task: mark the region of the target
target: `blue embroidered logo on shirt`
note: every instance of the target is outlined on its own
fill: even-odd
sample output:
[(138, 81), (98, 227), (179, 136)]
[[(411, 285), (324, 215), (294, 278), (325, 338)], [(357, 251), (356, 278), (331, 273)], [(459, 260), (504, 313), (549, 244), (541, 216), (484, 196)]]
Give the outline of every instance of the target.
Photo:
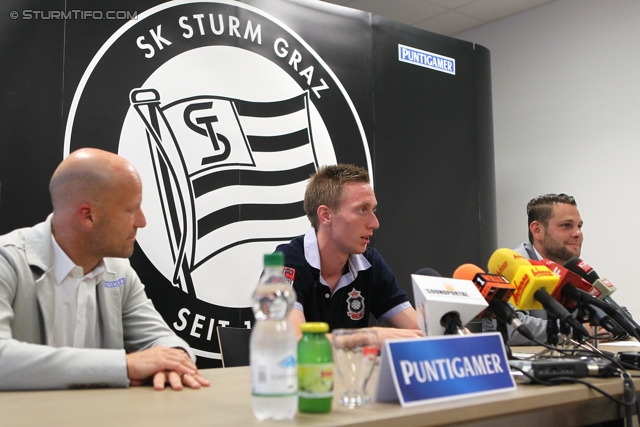
[(124, 277), (122, 278), (120, 278), (114, 281), (106, 281), (104, 282), (104, 286), (107, 288), (114, 288), (119, 287), (124, 285), (125, 281)]

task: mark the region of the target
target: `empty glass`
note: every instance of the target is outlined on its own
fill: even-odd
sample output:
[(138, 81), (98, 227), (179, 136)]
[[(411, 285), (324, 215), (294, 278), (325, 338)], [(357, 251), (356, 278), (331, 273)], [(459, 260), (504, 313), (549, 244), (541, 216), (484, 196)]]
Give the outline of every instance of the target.
[(334, 362), (341, 380), (344, 391), (340, 399), (341, 404), (349, 408), (354, 408), (367, 405), (371, 400), (366, 391), (367, 385), (374, 369), (378, 353), (378, 336), (376, 330), (366, 329), (337, 329), (332, 331), (332, 336), (334, 347)]

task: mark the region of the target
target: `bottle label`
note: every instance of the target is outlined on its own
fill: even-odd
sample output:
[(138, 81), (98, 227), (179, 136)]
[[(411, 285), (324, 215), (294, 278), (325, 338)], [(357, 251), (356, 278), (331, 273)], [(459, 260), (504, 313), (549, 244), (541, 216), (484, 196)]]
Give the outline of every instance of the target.
[(252, 395), (257, 396), (276, 396), (297, 395), (297, 363), (295, 355), (289, 354), (279, 359), (275, 359), (261, 356), (253, 353), (251, 363), (252, 385)]
[(299, 397), (306, 398), (322, 398), (333, 397), (334, 376), (332, 363), (324, 363), (320, 364), (300, 364), (298, 368), (298, 379)]

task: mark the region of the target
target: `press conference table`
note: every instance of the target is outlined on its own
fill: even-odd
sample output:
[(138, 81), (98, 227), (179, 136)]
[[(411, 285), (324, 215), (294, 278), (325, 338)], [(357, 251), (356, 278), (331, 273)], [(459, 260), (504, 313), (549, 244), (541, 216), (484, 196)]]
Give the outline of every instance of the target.
[[(265, 427), (291, 425), (310, 426), (390, 426), (394, 427), (451, 425), (540, 427), (585, 425), (621, 417), (625, 413), (616, 404), (580, 384), (549, 387), (533, 385), (518, 385), (517, 390), (484, 396), (404, 408), (398, 403), (373, 403), (369, 407), (350, 410), (342, 407), (334, 401), (333, 411), (328, 414), (308, 414), (298, 413), (294, 419), (283, 421), (256, 421), (252, 415), (250, 403), (250, 376), (248, 367), (201, 370), (202, 374), (213, 383), (210, 387), (197, 390), (155, 392), (151, 387), (133, 387), (126, 389), (107, 389), (15, 392), (0, 392), (0, 426), (63, 426), (67, 427), (108, 426), (162, 427), (167, 426), (258, 426)], [(621, 396), (623, 382), (618, 378), (591, 378), (591, 382), (611, 394)], [(608, 347), (608, 351), (638, 351), (628, 347), (619, 349)], [(339, 380), (336, 384), (336, 394), (341, 392)], [(640, 390), (640, 379), (636, 379), (636, 388)]]

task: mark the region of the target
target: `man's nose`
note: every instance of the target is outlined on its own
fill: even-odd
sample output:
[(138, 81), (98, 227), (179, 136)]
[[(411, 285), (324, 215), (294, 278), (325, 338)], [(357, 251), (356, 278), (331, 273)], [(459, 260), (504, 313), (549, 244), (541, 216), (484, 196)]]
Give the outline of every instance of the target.
[(576, 227), (573, 234), (577, 236), (581, 236), (583, 233), (581, 228)]
[(370, 228), (374, 229), (378, 229), (380, 225), (376, 215), (372, 211), (371, 215)]
[(147, 223), (146, 218), (142, 210), (143, 209), (140, 209), (137, 216), (136, 220), (135, 225), (137, 228), (143, 228), (145, 227)]

